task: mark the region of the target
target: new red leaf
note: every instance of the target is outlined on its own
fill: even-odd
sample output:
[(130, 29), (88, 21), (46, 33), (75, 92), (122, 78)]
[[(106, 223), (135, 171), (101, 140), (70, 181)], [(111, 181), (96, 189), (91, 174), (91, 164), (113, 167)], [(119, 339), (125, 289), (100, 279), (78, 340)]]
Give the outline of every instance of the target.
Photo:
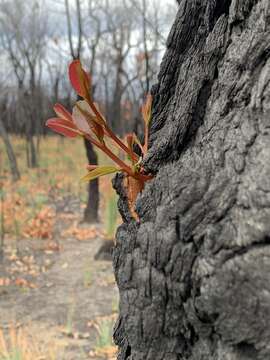
[(47, 126), (56, 132), (68, 137), (74, 138), (75, 137), (80, 133), (77, 129), (75, 125), (69, 121), (68, 121), (64, 119), (57, 118), (53, 118), (48, 120), (47, 119), (46, 126)]
[(90, 98), (90, 79), (86, 72), (83, 69), (80, 60), (75, 60), (70, 64), (69, 69), (69, 76), (72, 87), (73, 87), (77, 94), (83, 98), (88, 99)]
[(72, 117), (72, 115), (68, 112), (70, 111), (66, 110), (64, 106), (58, 103), (57, 102), (54, 106), (54, 110), (58, 117), (64, 119), (68, 121), (73, 122)]

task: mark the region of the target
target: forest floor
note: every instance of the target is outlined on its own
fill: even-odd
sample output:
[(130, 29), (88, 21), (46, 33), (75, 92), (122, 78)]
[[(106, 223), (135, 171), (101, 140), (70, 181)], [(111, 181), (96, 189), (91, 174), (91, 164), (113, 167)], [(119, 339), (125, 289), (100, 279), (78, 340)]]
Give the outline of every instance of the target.
[[(8, 181), (4, 181), (5, 196), (2, 200), (2, 219), (5, 225), (4, 230), (5, 234), (2, 258), (0, 264), (0, 359), (13, 359), (11, 353), (15, 350), (31, 360), (52, 360), (115, 359), (116, 349), (112, 342), (112, 328), (117, 316), (118, 304), (118, 294), (114, 278), (111, 261), (95, 260), (95, 255), (110, 233), (112, 219), (106, 208), (109, 195), (112, 191), (106, 190), (106, 198), (101, 197), (101, 224), (89, 225), (80, 223), (85, 205), (83, 197), (73, 188), (74, 180), (67, 181), (67, 172), (62, 169), (61, 178), (49, 167), (31, 171), (32, 177), (38, 178), (37, 172), (46, 174), (37, 181), (32, 181), (28, 172), (23, 175), (23, 179), (15, 186)], [(107, 183), (101, 183), (101, 190), (111, 185)], [(51, 181), (51, 174), (55, 175), (57, 180)], [(82, 195), (85, 189), (79, 188)], [(5, 350), (9, 357), (4, 357)], [(72, 164), (67, 165), (72, 168)]]

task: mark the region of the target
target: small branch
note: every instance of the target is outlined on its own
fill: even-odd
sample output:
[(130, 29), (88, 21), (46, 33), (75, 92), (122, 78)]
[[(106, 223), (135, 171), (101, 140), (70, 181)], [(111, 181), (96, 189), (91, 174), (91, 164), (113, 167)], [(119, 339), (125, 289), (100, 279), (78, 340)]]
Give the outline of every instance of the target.
[(77, 58), (76, 57), (74, 51), (73, 43), (72, 38), (72, 29), (70, 13), (69, 8), (69, 1), (67, 0), (65, 0), (66, 17), (67, 19), (68, 37), (70, 49), (71, 54), (73, 59)]

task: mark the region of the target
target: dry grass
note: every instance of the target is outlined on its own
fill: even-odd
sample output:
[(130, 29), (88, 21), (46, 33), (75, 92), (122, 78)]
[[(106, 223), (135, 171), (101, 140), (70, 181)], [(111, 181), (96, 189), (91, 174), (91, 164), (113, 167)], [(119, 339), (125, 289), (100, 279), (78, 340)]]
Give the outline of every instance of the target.
[[(54, 211), (50, 204), (54, 201), (57, 201), (65, 196), (71, 195), (80, 200), (82, 209), (85, 205), (87, 197), (87, 186), (80, 182), (80, 178), (86, 173), (87, 160), (83, 143), (81, 139), (68, 139), (56, 136), (51, 136), (41, 139), (40, 143), (39, 160), (39, 168), (35, 169), (28, 169), (26, 163), (25, 140), (17, 136), (11, 136), (11, 140), (16, 154), (19, 167), (22, 176), (20, 180), (14, 184), (11, 180), (9, 165), (2, 142), (0, 142), (0, 180), (4, 197), (4, 218), (5, 232), (9, 237), (18, 238), (26, 237), (41, 238), (51, 238), (54, 224)], [(102, 177), (100, 180), (100, 193), (101, 197), (100, 206), (101, 220), (105, 223), (105, 227), (108, 227), (106, 217), (108, 217), (110, 222), (111, 214), (107, 212), (109, 202), (112, 197), (113, 191), (111, 184), (111, 177)], [(98, 156), (100, 162), (104, 163), (103, 155), (99, 151)]]
[(54, 346), (50, 346), (45, 349), (45, 346), (42, 346), (27, 329), (17, 328), (13, 325), (11, 325), (5, 334), (1, 328), (0, 331), (0, 360), (57, 360), (57, 351)]
[(117, 315), (113, 314), (109, 316), (105, 316), (95, 319), (94, 326), (97, 332), (97, 334), (95, 350), (89, 353), (90, 357), (95, 357), (102, 358), (108, 360), (116, 360), (117, 348), (114, 344), (112, 336), (114, 323), (115, 323)]
[[(69, 223), (71, 227), (63, 229), (60, 236), (74, 237), (79, 240), (89, 239), (97, 236), (97, 231), (91, 227), (76, 227), (81, 219), (81, 214), (77, 214), (77, 207), (74, 213), (59, 213), (56, 219), (53, 205), (68, 195), (80, 200), (81, 208), (85, 205), (87, 197), (87, 186), (79, 181), (86, 172), (87, 160), (83, 143), (81, 139), (74, 140), (51, 136), (41, 140), (40, 145), (39, 169), (30, 169), (26, 167), (25, 141), (18, 137), (12, 135), (11, 140), (15, 150), (19, 167), (22, 177), (15, 185), (11, 180), (9, 165), (2, 142), (0, 140), (0, 182), (4, 196), (4, 223), (6, 239), (6, 246), (11, 238), (19, 240), (24, 237), (52, 239), (55, 221)], [(42, 324), (38, 324), (36, 329), (32, 326), (20, 328), (11, 325), (8, 329), (0, 330), (0, 360), (65, 360), (62, 354), (69, 340), (58, 338), (58, 332), (49, 337), (48, 331), (43, 329)], [(115, 213), (115, 199), (111, 183), (111, 177), (101, 177), (100, 182), (100, 217), (104, 225), (103, 233), (112, 236), (114, 231)], [(115, 359), (116, 348), (113, 346), (111, 337), (112, 321), (103, 321), (97, 325), (96, 330), (98, 334), (95, 352), (95, 358)], [(84, 286), (89, 287), (92, 282), (92, 269), (85, 268), (83, 276)], [(66, 326), (69, 332), (72, 332), (73, 322), (73, 311), (71, 307)], [(102, 154), (98, 153), (100, 162), (105, 162)], [(1, 285), (8, 285), (4, 277)]]

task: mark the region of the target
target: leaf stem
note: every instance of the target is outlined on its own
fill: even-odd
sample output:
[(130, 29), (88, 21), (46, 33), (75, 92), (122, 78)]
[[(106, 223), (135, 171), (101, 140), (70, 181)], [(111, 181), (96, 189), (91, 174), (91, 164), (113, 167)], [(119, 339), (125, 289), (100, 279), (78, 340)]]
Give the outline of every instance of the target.
[[(99, 119), (100, 120), (104, 122), (104, 126), (108, 135), (115, 141), (122, 150), (128, 154), (130, 154), (128, 147), (118, 138), (108, 126), (104, 120), (100, 113), (93, 102), (90, 98), (90, 97), (86, 99), (91, 107), (95, 114)], [(139, 159), (139, 157), (134, 153), (133, 152), (132, 158), (134, 161), (138, 161)]]
[(113, 132), (107, 125), (106, 128), (106, 129), (111, 138), (118, 144), (120, 148), (126, 152), (127, 154), (131, 156), (132, 160), (134, 160), (136, 163), (139, 159), (139, 156), (137, 154), (133, 153), (131, 154), (129, 149), (128, 148)]
[(146, 123), (145, 126), (144, 144), (143, 148), (144, 156), (147, 153), (148, 149), (148, 143), (149, 131), (149, 127)]
[(134, 177), (134, 174), (131, 168), (115, 155), (105, 144), (105, 143), (102, 144), (97, 141), (89, 135), (87, 134), (83, 135), (92, 143), (100, 149), (105, 153), (123, 170), (129, 174), (129, 175)]

